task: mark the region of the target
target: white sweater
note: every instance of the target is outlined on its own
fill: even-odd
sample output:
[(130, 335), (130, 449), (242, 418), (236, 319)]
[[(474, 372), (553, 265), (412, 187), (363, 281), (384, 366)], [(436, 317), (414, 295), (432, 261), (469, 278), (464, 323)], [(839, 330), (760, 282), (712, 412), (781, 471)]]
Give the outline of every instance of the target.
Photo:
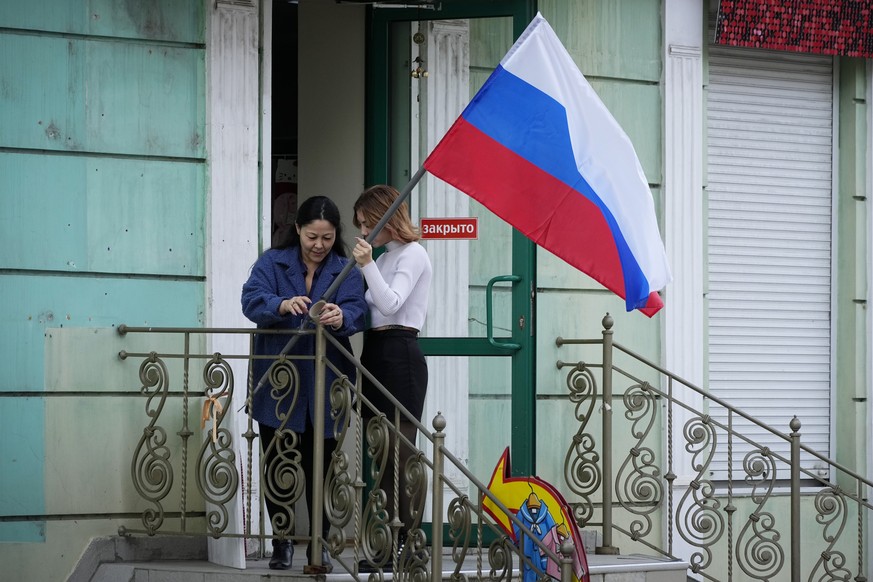
[(400, 325), (421, 330), (425, 321), (432, 273), (432, 266), (426, 250), (418, 242), (404, 243), (393, 241), (387, 243), (386, 250), (374, 261), (361, 268), (368, 286), (365, 297), (370, 309), (370, 327), (374, 328), (389, 325)]

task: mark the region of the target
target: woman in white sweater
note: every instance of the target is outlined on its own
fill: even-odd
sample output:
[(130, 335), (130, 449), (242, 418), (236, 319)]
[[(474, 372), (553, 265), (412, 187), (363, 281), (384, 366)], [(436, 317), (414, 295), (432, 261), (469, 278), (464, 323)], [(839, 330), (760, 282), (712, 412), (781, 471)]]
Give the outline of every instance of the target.
[[(410, 221), (408, 204), (403, 202), (370, 244), (364, 240), (400, 194), (394, 187), (380, 185), (371, 187), (361, 194), (354, 206), (354, 224), (361, 229), (362, 238), (358, 238), (353, 254), (368, 287), (365, 297), (370, 309), (370, 321), (365, 336), (361, 362), (376, 378), (416, 419), (420, 422), (427, 388), (428, 372), (425, 358), (418, 344), (417, 337), (424, 324), (432, 275), (432, 267), (427, 251), (419, 244), (420, 232)], [(395, 408), (368, 379), (363, 377), (363, 394), (378, 410), (364, 409), (364, 419), (371, 418), (383, 411), (392, 424), (395, 419)], [(388, 455), (388, 464), (381, 482), (387, 497), (386, 509), (393, 513), (393, 448)], [(400, 531), (400, 543), (404, 541), (407, 529), (411, 523), (409, 499), (401, 494), (399, 499), (400, 519), (404, 524)], [(410, 419), (400, 414), (400, 431), (410, 442), (415, 443), (417, 428)], [(401, 472), (413, 449), (401, 445), (399, 459)], [(385, 246), (385, 251), (374, 261), (372, 248)], [(390, 562), (382, 566), (386, 570), (391, 567)], [(363, 572), (367, 561), (360, 564)]]

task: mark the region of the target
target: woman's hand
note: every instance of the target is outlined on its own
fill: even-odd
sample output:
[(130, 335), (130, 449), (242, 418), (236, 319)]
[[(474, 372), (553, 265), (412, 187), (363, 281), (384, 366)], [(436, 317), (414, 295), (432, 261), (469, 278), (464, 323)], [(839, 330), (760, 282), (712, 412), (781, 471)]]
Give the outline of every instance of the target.
[(326, 303), (323, 308), (320, 315), (320, 323), (323, 325), (328, 326), (336, 330), (340, 329), (343, 324), (343, 313), (341, 308), (337, 304), (331, 303)]
[(357, 242), (353, 250), (353, 255), (358, 265), (364, 266), (371, 262), (372, 262), (372, 246), (364, 239), (360, 237), (356, 237)]
[(284, 315), (288, 314), (301, 315), (307, 313), (309, 306), (312, 302), (311, 298), (304, 296), (296, 296), (285, 300), (279, 305), (279, 314)]

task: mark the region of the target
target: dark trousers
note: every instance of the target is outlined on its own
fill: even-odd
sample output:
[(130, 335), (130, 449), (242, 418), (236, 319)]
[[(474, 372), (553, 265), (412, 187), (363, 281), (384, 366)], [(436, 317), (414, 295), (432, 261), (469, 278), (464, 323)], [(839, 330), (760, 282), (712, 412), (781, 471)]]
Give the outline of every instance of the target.
[[(307, 430), (298, 435), (299, 439), (297, 449), (300, 456), (300, 464), (304, 473), (306, 490), (305, 492), (309, 514), (311, 530), (313, 511), (312, 493), (314, 489), (313, 482), (313, 450), (315, 435), (312, 427), (307, 425)], [(290, 518), (289, 509), (281, 504), (275, 502), (265, 495), (265, 501), (274, 531), (278, 529), (294, 534), (294, 523), (287, 523)], [(266, 451), (276, 434), (276, 429), (267, 425), (259, 423), (259, 428), (262, 452)], [(335, 439), (324, 438), (323, 466), (326, 474), (331, 460), (332, 454), (337, 444)], [(279, 457), (275, 444), (264, 458), (265, 471), (269, 471), (272, 462)], [(322, 537), (326, 539), (331, 528), (322, 504)], [(263, 475), (264, 479), (278, 487), (282, 479), (281, 475)], [(279, 488), (280, 495), (284, 496), (290, 493), (287, 489)], [(261, 488), (266, 488), (268, 484), (264, 483)]]
[[(416, 332), (404, 330), (371, 331), (365, 335), (361, 362), (408, 411), (420, 421), (427, 389), (428, 375), (426, 360), (419, 346)], [(403, 472), (407, 461), (416, 451), (401, 440), (398, 466), (394, 466), (394, 448), (397, 437), (392, 430), (386, 466), (380, 485), (386, 494), (386, 508), (390, 514), (394, 515), (394, 473), (399, 472), (398, 516), (403, 525), (400, 530), (401, 540), (405, 538), (412, 521), (410, 499), (404, 492)], [(386, 414), (388, 421), (393, 424), (395, 420), (395, 408), (365, 376), (362, 381), (362, 391), (378, 410)], [(416, 445), (417, 427), (402, 414), (398, 429), (412, 444)], [(366, 408), (363, 412), (365, 423), (377, 413)]]
[[(389, 514), (394, 514), (394, 472), (399, 471), (399, 492), (398, 507), (399, 519), (403, 524), (399, 533), (401, 541), (405, 540), (408, 531), (412, 524), (411, 505), (411, 499), (404, 491), (405, 484), (403, 477), (403, 472), (407, 461), (414, 453), (414, 449), (410, 448), (405, 442), (392, 432), (385, 473), (381, 485), (386, 494), (386, 504)], [(416, 442), (417, 430), (416, 426), (410, 421), (400, 421), (400, 432), (415, 446)], [(400, 446), (398, 458), (400, 466), (394, 467), (394, 448), (396, 440), (400, 440)]]
[[(405, 330), (388, 330), (384, 331), (368, 331), (365, 335), (361, 363), (410, 413), (420, 421), (426, 395), (428, 379), (427, 363), (418, 343), (416, 333)], [(384, 412), (390, 421), (394, 423), (394, 407), (365, 376), (362, 380), (362, 390), (364, 395), (378, 411)], [(362, 414), (368, 418), (378, 413), (366, 408)]]

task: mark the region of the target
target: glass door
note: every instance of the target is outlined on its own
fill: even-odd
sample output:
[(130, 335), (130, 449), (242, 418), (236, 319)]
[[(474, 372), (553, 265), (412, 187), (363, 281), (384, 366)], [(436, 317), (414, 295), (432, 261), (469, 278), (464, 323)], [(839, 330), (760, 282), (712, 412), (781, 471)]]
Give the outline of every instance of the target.
[[(535, 298), (535, 245), (465, 194), (426, 174), (409, 197), (414, 220), (475, 219), (476, 237), (468, 239), (429, 238), (422, 241), (433, 261), (434, 275), (429, 309), (421, 344), (428, 357), (430, 380), (423, 422), (427, 427), (438, 411), (446, 418), (447, 447), (481, 480), (487, 482), (505, 446), (511, 446), (514, 473), (534, 475), (535, 383), (533, 322)], [(367, 184), (387, 182), (402, 189), (502, 58), (533, 15), (531, 2), (514, 0), (505, 2), (466, 0), (462, 2), (442, 1), (433, 7), (372, 9), (369, 16), (367, 118)]]

